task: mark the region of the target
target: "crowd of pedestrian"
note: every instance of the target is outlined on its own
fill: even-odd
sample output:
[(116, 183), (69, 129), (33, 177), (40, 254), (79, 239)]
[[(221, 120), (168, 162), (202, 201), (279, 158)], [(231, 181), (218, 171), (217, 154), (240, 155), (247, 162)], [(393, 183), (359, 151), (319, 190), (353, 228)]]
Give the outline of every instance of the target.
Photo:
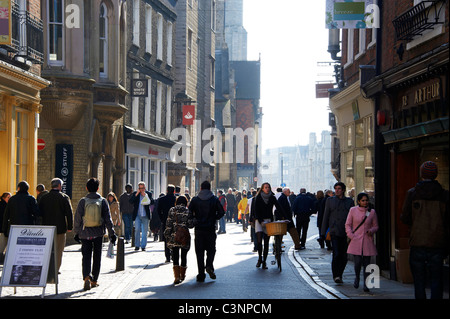
[[(166, 192), (155, 199), (144, 182), (138, 182), (138, 189), (134, 191), (132, 184), (127, 184), (118, 199), (112, 191), (104, 199), (98, 192), (100, 180), (91, 177), (86, 184), (87, 195), (81, 199), (73, 213), (71, 199), (62, 192), (63, 180), (56, 178), (51, 181), (51, 190), (46, 190), (44, 185), (40, 184), (36, 187), (37, 198), (29, 194), (29, 184), (25, 181), (20, 182), (14, 195), (8, 192), (3, 193), (0, 200), (0, 249), (2, 257), (6, 249), (10, 225), (56, 225), (56, 266), (60, 270), (67, 232), (73, 232), (75, 241), (81, 244), (83, 288), (87, 290), (97, 286), (101, 262), (102, 243), (106, 237), (114, 244), (118, 236), (123, 236), (126, 244), (131, 240), (134, 225), (134, 246), (136, 251), (145, 251), (149, 234), (156, 240), (164, 241), (165, 263), (173, 262), (174, 284), (179, 284), (186, 278), (187, 256), (191, 246), (191, 237), (189, 229), (193, 229), (198, 274), (196, 278), (198, 282), (203, 282), (208, 274), (211, 279), (216, 279), (214, 264), (217, 234), (225, 234), (227, 223), (242, 224), (243, 233), (250, 229), (250, 240), (253, 244), (253, 251), (258, 253), (257, 268), (267, 269), (270, 237), (267, 232), (266, 224), (275, 221), (285, 221), (296, 251), (306, 249), (307, 236), (311, 214), (316, 216), (319, 235), (317, 240), (321, 248), (333, 251), (331, 266), (334, 281), (338, 284), (343, 284), (343, 274), (350, 254), (354, 263), (355, 278), (353, 284), (356, 289), (360, 287), (360, 275), (362, 269), (364, 279), (363, 290), (368, 292), (366, 268), (377, 251), (374, 236), (379, 229), (377, 215), (368, 193), (362, 192), (356, 195), (353, 188), (346, 194), (346, 184), (337, 181), (332, 190), (320, 190), (313, 194), (302, 187), (297, 195), (288, 187), (272, 189), (270, 183), (263, 183), (260, 188), (240, 191), (230, 187), (226, 192), (219, 190), (214, 194), (208, 181), (203, 182), (198, 193), (191, 198), (187, 189), (183, 195), (179, 186), (168, 185)], [(437, 165), (433, 162), (425, 162), (420, 169), (421, 182), (408, 191), (404, 204), (401, 220), (411, 227), (411, 244), (410, 263), (414, 281), (416, 298), (425, 298), (426, 276), (426, 265), (432, 267), (431, 286), (431, 298), (443, 298), (442, 273), (443, 260), (448, 255), (449, 233), (449, 193), (437, 181)]]

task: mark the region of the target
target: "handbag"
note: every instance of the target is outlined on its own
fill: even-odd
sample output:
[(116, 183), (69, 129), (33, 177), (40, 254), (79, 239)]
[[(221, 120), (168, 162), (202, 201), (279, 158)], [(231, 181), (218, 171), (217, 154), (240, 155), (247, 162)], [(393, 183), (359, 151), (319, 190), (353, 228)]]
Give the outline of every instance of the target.
[[(362, 226), (370, 213), (371, 212), (367, 211), (364, 218), (360, 224), (355, 228), (356, 229), (352, 231), (353, 234)], [(347, 238), (347, 242), (348, 244), (352, 241), (351, 240), (348, 236)]]
[(175, 243), (182, 246), (186, 246), (189, 244), (191, 239), (189, 230), (184, 227), (179, 227), (178, 224), (178, 213), (177, 215), (175, 227), (176, 231), (175, 232), (174, 239)]

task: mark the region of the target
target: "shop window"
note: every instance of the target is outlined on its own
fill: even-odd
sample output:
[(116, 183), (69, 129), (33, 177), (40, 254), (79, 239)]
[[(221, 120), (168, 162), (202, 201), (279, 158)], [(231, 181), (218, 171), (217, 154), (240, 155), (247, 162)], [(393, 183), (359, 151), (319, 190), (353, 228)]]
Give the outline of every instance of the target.
[(363, 147), (364, 143), (364, 125), (363, 121), (361, 121), (356, 123), (355, 124), (355, 146), (359, 148), (359, 147)]
[(346, 148), (352, 148), (353, 144), (353, 130), (352, 125), (350, 125), (345, 128)]
[(28, 168), (28, 152), (29, 140), (28, 133), (29, 117), (27, 113), (20, 112), (16, 112), (16, 130), (15, 134), (16, 142), (16, 186), (20, 181), (27, 180), (28, 176), (27, 172)]

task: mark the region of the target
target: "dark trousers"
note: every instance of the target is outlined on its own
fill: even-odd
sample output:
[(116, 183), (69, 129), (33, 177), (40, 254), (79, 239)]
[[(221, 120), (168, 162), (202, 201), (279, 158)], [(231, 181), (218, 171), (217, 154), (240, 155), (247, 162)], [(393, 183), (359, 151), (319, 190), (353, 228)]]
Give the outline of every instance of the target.
[(172, 251), (173, 265), (175, 266), (179, 266), (180, 264), (180, 249), (181, 251), (181, 265), (182, 267), (186, 267), (187, 263), (187, 257), (188, 249), (186, 249), (179, 247), (175, 247), (171, 249), (173, 250)]
[(425, 292), (427, 277), (427, 267), (429, 270), (431, 285), (431, 299), (443, 299), (443, 261), (446, 256), (444, 249), (437, 249), (421, 247), (410, 247), (410, 266), (414, 281), (415, 295), (415, 299), (426, 299), (426, 292)]
[(301, 246), (305, 246), (305, 245), (307, 238), (307, 233), (310, 221), (310, 217), (306, 218), (301, 216), (297, 216), (296, 219), (296, 227), (298, 234), (300, 238), (300, 242)]
[(332, 268), (333, 278), (340, 277), (342, 278), (343, 273), (345, 269), (347, 262), (347, 251), (348, 245), (346, 237), (342, 237), (331, 235), (332, 251), (333, 251), (332, 260)]
[[(213, 263), (216, 251), (216, 238), (217, 236), (214, 230), (195, 230), (195, 238), (194, 242), (195, 246), (195, 250), (197, 258), (198, 273), (203, 275), (205, 271), (205, 267), (214, 270)], [(206, 253), (206, 266), (205, 263), (205, 251)]]
[[(83, 279), (89, 276), (91, 277), (93, 281), (97, 281), (99, 276), (101, 263), (102, 246), (103, 236), (89, 240), (87, 239), (81, 239), (82, 247), (81, 246), (82, 256), (82, 269)], [(92, 268), (92, 274), (91, 271), (91, 261), (93, 257)]]

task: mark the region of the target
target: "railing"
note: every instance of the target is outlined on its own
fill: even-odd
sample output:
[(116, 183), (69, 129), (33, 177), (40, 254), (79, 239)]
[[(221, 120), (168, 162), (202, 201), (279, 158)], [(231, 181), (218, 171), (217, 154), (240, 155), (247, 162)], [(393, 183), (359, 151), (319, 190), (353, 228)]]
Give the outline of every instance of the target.
[(12, 37), (11, 45), (0, 45), (0, 48), (6, 51), (9, 59), (17, 62), (19, 57), (23, 58), (22, 62), (27, 60), (37, 64), (42, 64), (44, 59), (43, 40), (43, 24), (42, 20), (26, 11), (20, 11), (18, 3), (12, 2), (11, 23), (11, 39)]
[[(392, 21), (395, 29), (397, 40), (412, 40), (415, 36), (422, 35), (424, 31), (433, 29), (438, 24), (444, 23), (439, 21), (440, 12), (444, 6), (445, 0), (432, 0), (428, 1), (423, 1), (410, 9)], [(435, 18), (430, 20), (429, 14), (434, 7)], [(442, 2), (441, 6), (438, 10), (438, 4)]]

